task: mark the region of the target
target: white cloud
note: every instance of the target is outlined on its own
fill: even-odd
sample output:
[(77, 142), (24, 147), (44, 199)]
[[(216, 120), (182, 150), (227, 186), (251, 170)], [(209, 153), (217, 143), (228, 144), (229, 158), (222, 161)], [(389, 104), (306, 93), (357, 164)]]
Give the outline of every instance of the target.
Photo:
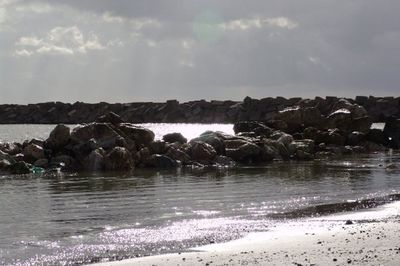
[(118, 16), (115, 16), (113, 15), (109, 12), (105, 12), (102, 16), (103, 20), (108, 23), (116, 23), (121, 24), (126, 22), (126, 19), (122, 17)]
[(31, 51), (29, 51), (25, 49), (20, 49), (22, 50), (16, 50), (14, 54), (15, 56), (20, 57), (28, 57), (32, 55), (34, 53)]
[(256, 18), (248, 19), (242, 19), (234, 20), (227, 22), (219, 24), (220, 27), (225, 30), (247, 30), (255, 28), (258, 29), (262, 28), (266, 26), (276, 27), (290, 29), (290, 30), (295, 28), (298, 27), (298, 23), (293, 21), (288, 18), (284, 17), (265, 18), (261, 18), (257, 17)]
[(23, 4), (16, 6), (15, 10), (19, 12), (26, 13), (33, 13), (42, 14), (52, 12), (54, 8), (48, 4), (44, 3), (36, 2), (33, 3)]
[[(16, 46), (23, 48), (15, 51), (16, 55), (18, 51), (26, 56), (29, 56), (35, 53), (42, 54), (51, 54), (72, 55), (76, 53), (84, 54), (91, 50), (101, 50), (107, 48), (102, 45), (97, 35), (91, 33), (86, 38), (80, 29), (76, 26), (70, 27), (57, 27), (52, 29), (45, 38), (40, 39), (34, 36), (28, 37), (22, 37), (16, 42)], [(26, 52), (20, 52), (25, 50)]]

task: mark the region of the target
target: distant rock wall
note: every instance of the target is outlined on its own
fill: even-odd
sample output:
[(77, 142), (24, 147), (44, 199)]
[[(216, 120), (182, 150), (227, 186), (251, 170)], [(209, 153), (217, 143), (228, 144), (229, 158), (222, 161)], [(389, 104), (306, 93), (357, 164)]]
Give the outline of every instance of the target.
[[(242, 101), (207, 101), (203, 100), (180, 103), (174, 99), (163, 103), (144, 102), (130, 103), (117, 103), (113, 104), (104, 102), (93, 104), (79, 102), (73, 103), (51, 102), (35, 104), (21, 105), (8, 104), (0, 105), (0, 124), (20, 124), (24, 123), (33, 124), (74, 124), (91, 122), (100, 116), (112, 112), (118, 114), (126, 121), (132, 123), (230, 123), (241, 121), (272, 121), (277, 119), (279, 112), (289, 107), (315, 107), (323, 115), (328, 115), (329, 111), (339, 102), (340, 98), (332, 97), (308, 99), (294, 98), (287, 99), (282, 97), (257, 99), (247, 97)], [(389, 117), (400, 118), (400, 97), (388, 97), (358, 96), (354, 99), (346, 99), (351, 103), (355, 103), (364, 107), (373, 122), (385, 122)]]

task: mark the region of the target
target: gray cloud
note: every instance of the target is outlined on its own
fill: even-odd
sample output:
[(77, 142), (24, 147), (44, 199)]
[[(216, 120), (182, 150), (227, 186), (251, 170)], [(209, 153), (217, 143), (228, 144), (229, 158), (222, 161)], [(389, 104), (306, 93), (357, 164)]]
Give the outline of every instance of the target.
[(187, 100), (203, 98), (210, 99), (241, 99), (248, 94), (253, 97), (334, 95), (351, 96), (359, 94), (398, 95), (400, 60), (400, 20), (397, 12), (400, 8), (400, 2), (393, 0), (376, 1), (372, 0), (337, 1), (333, 0), (307, 0), (287, 1), (277, 0), (255, 1), (224, 0), (220, 1), (202, 0), (153, 1), (109, 0), (86, 0), (30, 1), (0, 0), (0, 83), (3, 102), (33, 102), (53, 100), (72, 101), (160, 101), (172, 98)]

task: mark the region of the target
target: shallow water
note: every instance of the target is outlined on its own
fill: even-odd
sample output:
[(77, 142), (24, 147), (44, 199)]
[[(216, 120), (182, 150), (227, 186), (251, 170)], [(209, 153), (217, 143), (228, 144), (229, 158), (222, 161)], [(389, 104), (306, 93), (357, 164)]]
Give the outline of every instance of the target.
[(161, 171), (137, 170), (130, 174), (60, 174), (52, 176), (0, 176), (0, 264), (21, 265), (44, 264), (48, 265), (77, 264), (112, 259), (117, 259), (185, 250), (196, 246), (238, 238), (250, 232), (268, 230), (281, 221), (373, 207), (399, 199), (400, 181), (398, 170), (387, 171), (384, 166), (392, 162), (399, 162), (400, 156), (391, 154), (376, 154), (359, 158), (351, 157), (336, 161), (308, 162), (277, 162), (233, 169), (219, 169), (215, 170), (195, 169), (165, 170)]

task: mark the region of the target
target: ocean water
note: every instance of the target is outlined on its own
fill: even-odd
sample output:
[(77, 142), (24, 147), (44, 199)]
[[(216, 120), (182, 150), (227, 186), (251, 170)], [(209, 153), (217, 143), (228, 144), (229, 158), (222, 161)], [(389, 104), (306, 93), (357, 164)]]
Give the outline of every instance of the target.
[[(279, 224), (304, 218), (316, 218), (330, 214), (336, 214), (339, 220), (342, 212), (361, 210), (363, 219), (377, 219), (398, 213), (391, 208), (385, 208), (400, 198), (400, 171), (385, 169), (387, 164), (400, 162), (400, 155), (389, 153), (345, 158), (341, 160), (306, 162), (279, 162), (228, 169), (208, 169), (136, 170), (131, 173), (75, 174), (56, 174), (49, 176), (34, 175), (22, 176), (0, 176), (0, 265), (72, 265), (188, 250), (193, 247), (240, 238), (252, 232), (264, 232)], [(158, 137), (168, 132), (182, 132), (187, 137), (205, 130), (221, 130), (231, 134), (232, 125), (196, 125), (153, 125), (153, 129)], [(7, 140), (4, 136), (17, 138), (46, 137), (53, 126), (0, 126), (0, 135), (3, 140)], [(375, 208), (379, 210), (380, 215), (374, 215)], [(383, 209), (387, 216), (381, 215)]]

